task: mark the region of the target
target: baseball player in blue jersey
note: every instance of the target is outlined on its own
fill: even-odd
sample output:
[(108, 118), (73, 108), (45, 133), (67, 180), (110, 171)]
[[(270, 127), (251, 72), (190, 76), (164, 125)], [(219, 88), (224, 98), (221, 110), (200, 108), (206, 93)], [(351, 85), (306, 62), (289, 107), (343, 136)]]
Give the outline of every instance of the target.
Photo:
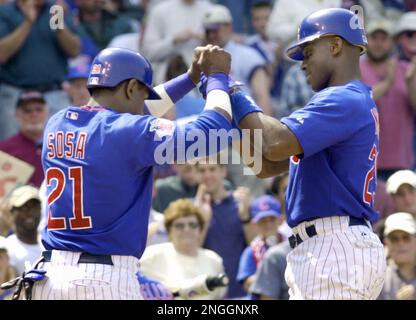
[[(231, 109), (228, 91), (228, 76), (231, 60), (230, 55), (218, 47), (210, 46), (195, 49), (194, 62), (189, 72), (158, 87), (152, 88), (152, 69), (148, 61), (138, 53), (122, 49), (104, 49), (94, 59), (88, 81), (88, 85), (92, 98), (87, 106), (67, 108), (51, 117), (45, 128), (42, 161), (46, 179), (48, 220), (47, 225), (42, 235), (42, 241), (46, 250), (39, 265), (46, 273), (46, 278), (33, 284), (32, 299), (141, 299), (140, 288), (136, 275), (139, 270), (139, 259), (145, 247), (151, 200), (153, 166), (157, 164), (154, 154), (156, 149), (163, 143), (174, 146), (173, 160), (182, 159), (177, 146), (182, 135), (197, 129), (208, 137), (209, 129), (231, 129)], [(149, 109), (162, 111), (193, 88), (198, 81), (201, 71), (209, 76), (205, 109), (195, 121), (181, 126), (173, 122), (149, 115), (143, 115), (145, 99)], [(185, 140), (185, 150), (191, 145), (191, 141)], [(44, 275), (35, 271), (37, 279)]]
[(286, 51), (289, 57), (302, 62), (302, 69), (306, 74), (308, 82), (316, 93), (306, 106), (279, 121), (264, 115), (252, 99), (241, 92), (232, 93), (231, 98), (234, 120), (243, 129), (262, 129), (263, 147), (259, 151), (254, 144), (251, 148), (263, 156), (262, 169), (258, 176), (267, 177), (289, 170), (289, 183), (286, 197), (287, 219), (294, 235), (289, 239), (292, 249), (287, 258), (287, 267), (285, 275), (291, 299), (377, 299), (384, 281), (385, 261), (383, 246), (376, 235), (372, 232), (371, 224), (378, 219), (373, 207), (376, 184), (376, 165), (379, 143), (379, 129), (377, 108), (372, 98), (371, 89), (360, 81), (359, 58), (365, 52), (367, 43), (364, 31), (357, 16), (345, 9), (331, 8), (312, 13), (303, 20), (298, 30), (298, 41)]

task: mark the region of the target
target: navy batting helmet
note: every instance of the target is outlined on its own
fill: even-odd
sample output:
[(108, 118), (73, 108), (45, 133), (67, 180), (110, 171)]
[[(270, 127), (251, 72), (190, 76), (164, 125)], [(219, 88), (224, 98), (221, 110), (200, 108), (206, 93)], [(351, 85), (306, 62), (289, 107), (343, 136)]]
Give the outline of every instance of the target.
[(366, 53), (367, 41), (364, 29), (358, 16), (346, 9), (336, 8), (330, 8), (317, 11), (307, 16), (302, 22), (298, 30), (298, 41), (286, 50), (287, 55), (292, 59), (300, 61), (304, 59), (303, 48), (309, 43), (323, 36), (335, 35), (340, 37), (352, 45), (357, 46), (361, 48), (361, 54)]
[(161, 99), (159, 95), (152, 87), (152, 67), (148, 60), (140, 54), (131, 50), (116, 48), (109, 48), (101, 51), (95, 58), (92, 64), (87, 84), (87, 88), (90, 89), (104, 87), (115, 87), (123, 81), (131, 79), (135, 79), (145, 86), (149, 89), (149, 100)]

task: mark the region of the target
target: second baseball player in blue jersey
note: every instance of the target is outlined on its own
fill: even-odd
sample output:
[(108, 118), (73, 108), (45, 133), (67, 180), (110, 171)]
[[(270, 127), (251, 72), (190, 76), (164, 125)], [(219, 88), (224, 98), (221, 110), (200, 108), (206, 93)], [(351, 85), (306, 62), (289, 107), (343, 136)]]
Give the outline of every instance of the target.
[[(316, 94), (307, 105), (281, 120), (296, 136), (303, 149), (303, 155), (302, 160), (295, 156), (290, 158), (289, 177), (289, 184), (286, 192), (287, 198), (286, 206), (288, 214), (287, 220), (290, 227), (294, 227), (304, 220), (311, 220), (336, 214), (340, 216), (352, 215), (358, 218), (364, 218), (374, 223), (377, 219), (377, 214), (372, 208), (376, 186), (375, 171), (375, 163), (379, 147), (378, 122), (378, 114), (376, 106), (370, 95), (372, 89), (359, 81), (353, 81), (343, 86), (331, 87), (323, 90)], [(354, 121), (344, 121), (351, 118)]]
[(370, 226), (379, 218), (374, 209), (374, 196), (376, 189), (376, 166), (379, 144), (379, 125), (377, 108), (371, 96), (371, 88), (360, 81), (359, 57), (365, 52), (367, 43), (364, 31), (357, 16), (345, 9), (331, 8), (312, 13), (303, 20), (298, 31), (298, 41), (286, 51), (289, 57), (302, 62), (302, 69), (306, 74), (308, 82), (316, 93), (306, 106), (279, 121), (263, 115), (252, 99), (239, 91), (231, 95), (234, 120), (243, 129), (263, 128), (263, 147), (260, 151), (263, 158), (261, 177), (273, 176), (289, 169), (289, 182), (286, 194), (286, 210), (288, 223), (292, 228), (293, 234), (289, 239), (292, 250), (288, 255), (285, 276), (291, 299), (376, 299), (382, 289), (386, 264), (383, 245)]

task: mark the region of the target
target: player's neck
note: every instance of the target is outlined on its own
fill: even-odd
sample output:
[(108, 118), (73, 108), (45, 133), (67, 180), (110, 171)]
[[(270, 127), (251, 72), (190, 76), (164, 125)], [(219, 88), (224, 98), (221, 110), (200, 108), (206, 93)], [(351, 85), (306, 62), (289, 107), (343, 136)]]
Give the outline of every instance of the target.
[(346, 68), (346, 70), (338, 70), (340, 71), (334, 73), (329, 82), (328, 86), (338, 86), (343, 85), (351, 81), (357, 80), (361, 80), (361, 76), (360, 71), (358, 66), (355, 68)]

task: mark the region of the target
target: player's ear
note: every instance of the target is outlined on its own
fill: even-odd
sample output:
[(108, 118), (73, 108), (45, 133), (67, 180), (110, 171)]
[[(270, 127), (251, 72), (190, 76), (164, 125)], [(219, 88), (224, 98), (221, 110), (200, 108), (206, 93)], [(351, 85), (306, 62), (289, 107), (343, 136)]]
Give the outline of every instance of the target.
[(332, 55), (334, 56), (338, 56), (341, 52), (344, 44), (342, 38), (341, 38), (337, 36), (335, 37), (331, 37), (330, 40), (330, 50)]
[(126, 96), (128, 99), (132, 99), (133, 96), (137, 86), (138, 86), (137, 80), (133, 79), (129, 79), (131, 80), (128, 80), (126, 85), (125, 88), (125, 92)]

